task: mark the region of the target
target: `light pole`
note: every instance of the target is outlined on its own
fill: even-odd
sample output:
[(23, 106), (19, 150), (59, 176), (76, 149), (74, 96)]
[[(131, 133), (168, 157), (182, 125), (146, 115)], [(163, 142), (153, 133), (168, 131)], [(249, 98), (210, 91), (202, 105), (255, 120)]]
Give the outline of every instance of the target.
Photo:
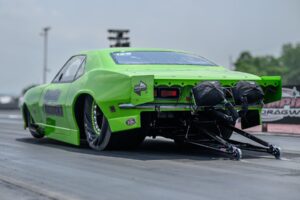
[(48, 32), (50, 29), (50, 27), (47, 27), (43, 28), (42, 36), (44, 37), (44, 58), (43, 73), (43, 83), (45, 84), (47, 80), (47, 55), (48, 51), (47, 53), (48, 49), (47, 50), (48, 46)]

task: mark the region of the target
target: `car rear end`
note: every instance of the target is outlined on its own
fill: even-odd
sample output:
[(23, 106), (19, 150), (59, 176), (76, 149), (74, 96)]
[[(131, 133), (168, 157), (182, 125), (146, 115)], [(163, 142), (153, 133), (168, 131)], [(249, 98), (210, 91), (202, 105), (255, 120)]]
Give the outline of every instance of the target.
[[(120, 103), (118, 106), (120, 110), (133, 112), (137, 113), (139, 119), (130, 121), (136, 121), (141, 123), (137, 126), (140, 127), (145, 131), (153, 136), (160, 135), (172, 138), (177, 134), (183, 134), (187, 129), (189, 124), (196, 118), (201, 116), (201, 120), (210, 119), (208, 115), (208, 110), (221, 110), (227, 113), (232, 109), (241, 115), (243, 110), (247, 109), (242, 117), (242, 127), (246, 128), (257, 125), (261, 123), (260, 114), (263, 104), (279, 100), (281, 97), (281, 81), (280, 77), (262, 77), (257, 80), (200, 80), (178, 79), (160, 79), (153, 76), (140, 76), (136, 77), (132, 77), (131, 98), (130, 102)], [(207, 105), (198, 104), (194, 96), (201, 96), (208, 89), (204, 87), (200, 90), (196, 90), (197, 94), (192, 93), (198, 85), (205, 83), (218, 83), (225, 98), (215, 101), (218, 98), (208, 91), (208, 101)], [(245, 103), (241, 101), (241, 94), (237, 94), (237, 85), (242, 83), (250, 83), (246, 85), (254, 84), (262, 92), (263, 96), (255, 101)], [(253, 90), (253, 88), (244, 88), (247, 90)]]
[[(129, 90), (128, 98), (124, 98), (120, 101), (115, 101), (116, 105), (115, 114), (108, 116), (111, 128), (113, 132), (136, 128), (141, 128), (146, 132), (153, 136), (160, 135), (171, 138), (179, 132), (184, 133), (195, 120), (202, 121), (211, 120), (210, 115), (216, 110), (232, 118), (234, 122), (237, 118), (241, 117), (242, 127), (246, 128), (260, 124), (260, 114), (263, 104), (279, 100), (281, 97), (281, 78), (276, 76), (270, 76), (260, 77), (250, 74), (228, 70), (213, 63), (203, 58), (180, 52), (176, 52), (161, 50), (139, 50), (121, 51), (111, 50), (110, 54), (111, 58), (111, 63), (115, 65), (113, 71), (124, 74), (130, 79), (130, 83), (129, 88), (124, 85), (123, 89)], [(201, 103), (202, 99), (207, 99), (205, 103)]]

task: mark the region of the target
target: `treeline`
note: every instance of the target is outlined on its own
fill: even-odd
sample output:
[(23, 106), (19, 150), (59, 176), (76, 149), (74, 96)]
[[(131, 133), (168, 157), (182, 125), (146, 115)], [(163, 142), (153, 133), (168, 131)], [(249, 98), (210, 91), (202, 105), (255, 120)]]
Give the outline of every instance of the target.
[(263, 56), (254, 56), (248, 51), (242, 52), (239, 57), (235, 63), (236, 70), (256, 74), (261, 76), (266, 75), (278, 75), (282, 76), (282, 80), (284, 85), (300, 85), (300, 43), (294, 45), (292, 44), (286, 44), (282, 46), (281, 54), (279, 57), (269, 56), (271, 55)]

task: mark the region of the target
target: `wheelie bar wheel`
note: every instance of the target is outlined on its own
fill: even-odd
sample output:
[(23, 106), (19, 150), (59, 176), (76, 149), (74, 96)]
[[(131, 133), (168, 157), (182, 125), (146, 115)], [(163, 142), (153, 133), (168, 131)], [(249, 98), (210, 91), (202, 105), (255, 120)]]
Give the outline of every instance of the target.
[(270, 154), (271, 152), (272, 156), (273, 154), (276, 159), (280, 159), (281, 157), (281, 151), (280, 147), (278, 147), (271, 145), (269, 148)]
[(240, 149), (236, 147), (232, 147), (232, 157), (233, 159), (238, 161), (239, 160), (242, 158), (242, 153), (241, 149)]

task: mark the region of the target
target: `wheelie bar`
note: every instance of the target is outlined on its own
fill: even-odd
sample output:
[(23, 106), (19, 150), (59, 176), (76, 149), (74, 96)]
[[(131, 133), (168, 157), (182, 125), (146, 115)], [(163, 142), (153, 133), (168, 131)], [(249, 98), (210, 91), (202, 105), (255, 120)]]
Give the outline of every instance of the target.
[(242, 157), (242, 153), (241, 149), (245, 150), (268, 153), (274, 155), (276, 159), (280, 159), (281, 153), (281, 152), (280, 148), (265, 141), (257, 137), (237, 128), (233, 126), (224, 124), (217, 124), (220, 128), (224, 127), (228, 128), (232, 130), (238, 134), (243, 136), (261, 145), (262, 146), (258, 146), (254, 145), (233, 140), (226, 140), (217, 134), (203, 127), (201, 130), (202, 133), (208, 136), (209, 140), (197, 140), (189, 139), (188, 134), (188, 132), (186, 135), (185, 142), (191, 144), (199, 146), (217, 151), (224, 153), (231, 156), (232, 158), (236, 160), (240, 160)]
[(276, 159), (280, 159), (281, 155), (281, 151), (280, 147), (278, 147), (263, 140), (253, 135), (246, 132), (231, 125), (225, 124), (220, 124), (221, 128), (222, 126), (232, 130), (236, 133), (245, 137), (261, 145), (262, 145), (262, 147), (246, 143), (235, 141), (230, 140), (228, 141), (234, 144), (240, 148), (246, 150), (262, 152), (265, 152), (274, 155)]
[(192, 140), (188, 138), (188, 134), (186, 135), (185, 142), (190, 144), (203, 147), (209, 149), (213, 150), (229, 155), (234, 159), (239, 160), (242, 158), (242, 151), (234, 145), (228, 142), (216, 134), (207, 130), (203, 128), (201, 131), (211, 139), (209, 140)]

